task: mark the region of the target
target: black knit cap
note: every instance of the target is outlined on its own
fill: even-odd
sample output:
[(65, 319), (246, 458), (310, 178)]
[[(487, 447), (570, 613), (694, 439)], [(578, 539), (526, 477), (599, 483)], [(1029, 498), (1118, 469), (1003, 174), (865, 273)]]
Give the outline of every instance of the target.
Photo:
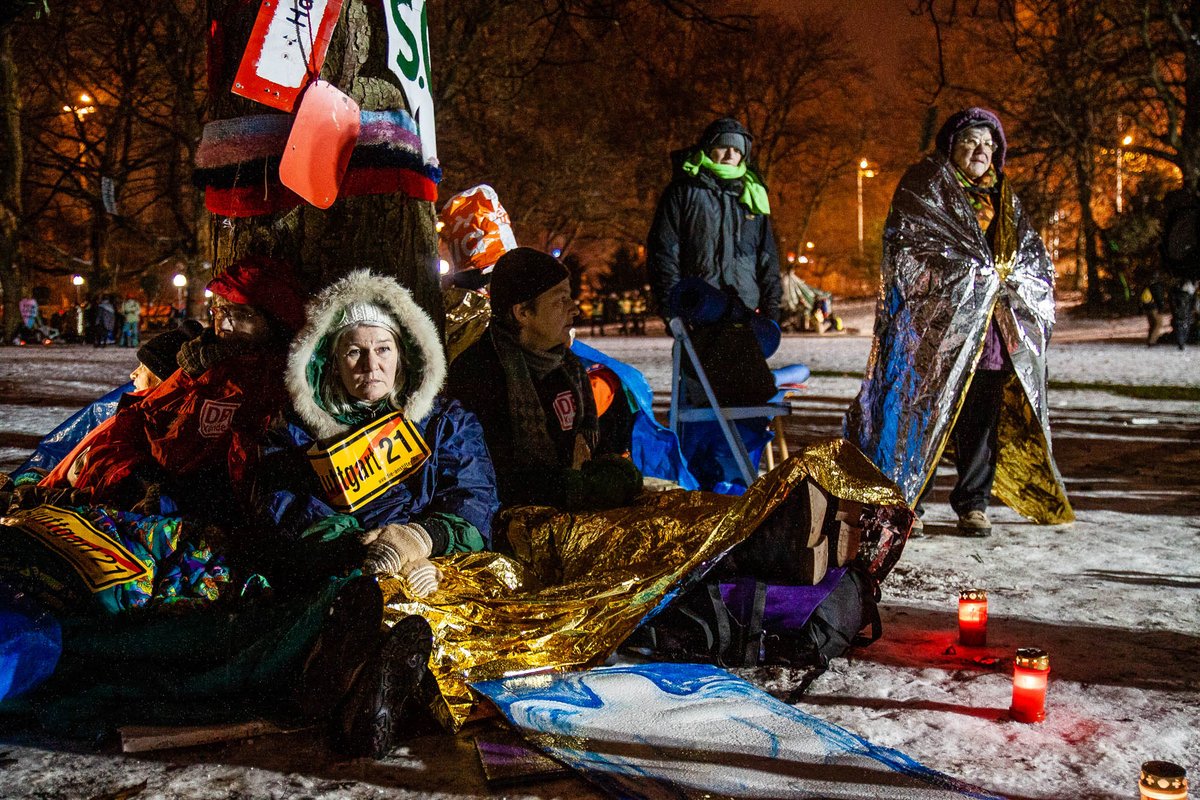
[(563, 264), (552, 256), (532, 248), (519, 247), (505, 253), (496, 263), (492, 272), (490, 287), (491, 304), (494, 316), (503, 319), (503, 313), (511, 310), (513, 306), (531, 301), (568, 278), (570, 273)]
[(162, 333), (149, 340), (137, 350), (138, 361), (145, 365), (159, 380), (165, 380), (178, 369), (177, 356), (180, 349), (185, 342), (199, 334), (203, 330), (203, 326), (195, 320), (188, 319), (178, 328)]
[(706, 153), (715, 147), (724, 146), (737, 148), (743, 154), (743, 160), (749, 160), (753, 141), (753, 137), (748, 130), (735, 119), (726, 117), (713, 121), (705, 128), (698, 141), (698, 147)]

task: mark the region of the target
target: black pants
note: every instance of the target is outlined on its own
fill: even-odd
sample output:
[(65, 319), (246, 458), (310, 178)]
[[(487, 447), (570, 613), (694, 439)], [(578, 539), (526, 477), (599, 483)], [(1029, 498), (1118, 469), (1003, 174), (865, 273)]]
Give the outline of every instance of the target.
[[(994, 480), (998, 453), (998, 429), (1004, 388), (1012, 373), (1004, 370), (977, 370), (973, 377), (961, 410), (951, 433), (958, 478), (950, 497), (950, 504), (957, 514), (962, 515), (972, 510), (986, 511)], [(922, 516), (924, 502), (932, 488), (933, 482), (931, 477), (916, 505), (917, 514)]]

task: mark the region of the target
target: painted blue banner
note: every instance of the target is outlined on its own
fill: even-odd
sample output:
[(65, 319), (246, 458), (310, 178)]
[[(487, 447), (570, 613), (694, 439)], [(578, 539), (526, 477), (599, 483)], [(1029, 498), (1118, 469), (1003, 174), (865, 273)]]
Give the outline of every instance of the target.
[(471, 684), (489, 698), (527, 739), (617, 797), (644, 800), (712, 797), (949, 800), (955, 798), (1002, 799), (923, 765), (897, 750), (875, 745), (866, 739), (781, 702), (747, 682), (715, 666), (685, 664), (648, 664), (594, 669), (577, 673), (530, 675)]

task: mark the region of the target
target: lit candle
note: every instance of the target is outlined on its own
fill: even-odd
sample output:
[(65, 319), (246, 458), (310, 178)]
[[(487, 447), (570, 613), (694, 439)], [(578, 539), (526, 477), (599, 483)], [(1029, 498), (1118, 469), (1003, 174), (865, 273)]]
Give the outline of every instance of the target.
[(987, 596), (984, 590), (970, 589), (960, 592), (958, 611), (959, 637), (960, 644), (967, 646), (982, 646), (986, 645), (987, 621)]
[(1016, 651), (1014, 667), (1012, 702), (1010, 712), (1015, 720), (1026, 723), (1041, 722), (1046, 717), (1044, 708), (1049, 669), (1048, 655), (1042, 650), (1035, 648), (1021, 648)]
[(1142, 764), (1139, 786), (1142, 800), (1187, 800), (1188, 786), (1185, 768), (1173, 763), (1162, 761), (1149, 761)]

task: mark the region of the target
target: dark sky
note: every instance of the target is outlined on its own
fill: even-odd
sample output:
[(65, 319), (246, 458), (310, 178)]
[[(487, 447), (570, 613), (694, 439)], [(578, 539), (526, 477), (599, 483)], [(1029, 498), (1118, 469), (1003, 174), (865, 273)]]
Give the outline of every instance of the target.
[(876, 75), (882, 81), (898, 80), (905, 60), (915, 47), (932, 46), (932, 36), (929, 26), (922, 23), (922, 19), (909, 13), (907, 0), (797, 0), (751, 0), (745, 4), (750, 9), (784, 15), (791, 13), (828, 15), (841, 17), (852, 46), (863, 60), (870, 64)]

